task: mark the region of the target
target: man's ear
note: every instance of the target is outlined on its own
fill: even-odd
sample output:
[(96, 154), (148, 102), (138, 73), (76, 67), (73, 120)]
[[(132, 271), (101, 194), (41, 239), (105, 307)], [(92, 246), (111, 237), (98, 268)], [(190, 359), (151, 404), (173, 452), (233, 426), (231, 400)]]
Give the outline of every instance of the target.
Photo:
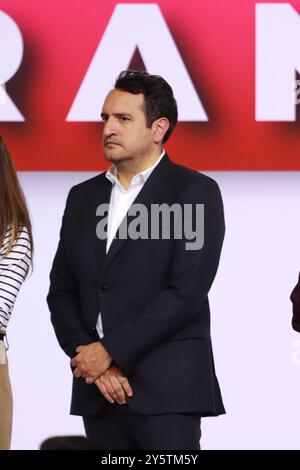
[(153, 139), (155, 143), (161, 143), (163, 139), (170, 126), (169, 120), (164, 117), (162, 117), (153, 122), (152, 126), (153, 134)]

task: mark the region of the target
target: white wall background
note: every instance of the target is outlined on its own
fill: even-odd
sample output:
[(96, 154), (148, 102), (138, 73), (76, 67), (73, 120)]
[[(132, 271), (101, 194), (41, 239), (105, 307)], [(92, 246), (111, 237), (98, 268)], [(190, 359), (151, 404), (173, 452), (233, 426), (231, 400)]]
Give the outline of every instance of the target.
[[(212, 331), (217, 371), (228, 415), (203, 420), (202, 449), (300, 449), (300, 335), (293, 331), (290, 324), (291, 314), (290, 292), (296, 282), (300, 265), (300, 172), (208, 172), (221, 186), (225, 208), (227, 232), (219, 271), (210, 295), (212, 318)], [(68, 359), (59, 348), (51, 326), (45, 298), (49, 287), (48, 276), (57, 244), (60, 225), (67, 192), (72, 185), (91, 177), (96, 173), (25, 172), (18, 174), (27, 198), (33, 220), (35, 244), (34, 272), (22, 287), (8, 330), (10, 370), (14, 396), (14, 410), (13, 449), (37, 449), (44, 438), (54, 435), (83, 433), (81, 418), (68, 416), (71, 391), (71, 375)]]

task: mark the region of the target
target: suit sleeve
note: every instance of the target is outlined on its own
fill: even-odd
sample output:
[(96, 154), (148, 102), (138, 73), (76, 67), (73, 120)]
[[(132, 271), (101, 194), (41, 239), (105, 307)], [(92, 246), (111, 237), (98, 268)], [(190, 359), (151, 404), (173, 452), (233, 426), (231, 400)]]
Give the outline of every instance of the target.
[(82, 326), (78, 309), (79, 304), (75, 279), (73, 278), (66, 254), (66, 244), (65, 233), (68, 222), (68, 216), (73, 200), (74, 188), (72, 188), (68, 196), (63, 217), (59, 243), (50, 274), (50, 289), (47, 297), (47, 301), (51, 315), (51, 319), (59, 344), (68, 356), (72, 358), (76, 354), (75, 350), (78, 345), (88, 344), (94, 341), (86, 332)]
[(183, 203), (204, 204), (204, 244), (201, 250), (186, 250), (186, 244), (189, 240), (184, 237), (179, 240), (174, 240), (174, 249), (169, 277), (165, 287), (147, 302), (143, 310), (137, 315), (108, 333), (102, 338), (101, 342), (111, 355), (114, 360), (127, 375), (142, 357), (154, 348), (175, 334), (187, 324), (197, 317), (206, 298), (216, 274), (218, 266), (225, 230), (223, 207), (220, 191), (215, 181), (206, 177), (198, 180), (186, 192)]

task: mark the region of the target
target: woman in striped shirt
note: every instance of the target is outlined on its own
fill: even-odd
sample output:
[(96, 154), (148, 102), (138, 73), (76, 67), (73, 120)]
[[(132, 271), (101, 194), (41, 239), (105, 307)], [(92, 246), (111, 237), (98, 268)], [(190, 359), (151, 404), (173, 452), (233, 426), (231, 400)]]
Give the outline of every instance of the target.
[(20, 288), (29, 270), (32, 254), (33, 245), (30, 219), (23, 194), (18, 181), (16, 172), (10, 156), (3, 140), (0, 135), (0, 450), (6, 450), (10, 448), (12, 425), (12, 394), (8, 371), (5, 341), (6, 329)]

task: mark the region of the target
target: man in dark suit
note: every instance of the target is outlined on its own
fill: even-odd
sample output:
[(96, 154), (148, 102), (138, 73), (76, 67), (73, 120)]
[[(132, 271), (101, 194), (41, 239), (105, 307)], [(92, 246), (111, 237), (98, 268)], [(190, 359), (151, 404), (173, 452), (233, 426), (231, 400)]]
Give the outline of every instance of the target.
[[(215, 372), (211, 342), (208, 294), (217, 270), (225, 230), (222, 200), (217, 183), (209, 177), (170, 161), (161, 146), (170, 136), (177, 121), (177, 106), (171, 88), (163, 78), (145, 72), (127, 71), (121, 73), (103, 105), (103, 147), (106, 159), (112, 163), (108, 171), (72, 188), (68, 196), (61, 229), (60, 240), (50, 276), (51, 284), (47, 299), (55, 332), (62, 348), (70, 358), (73, 369), (72, 414), (82, 415), (87, 436), (107, 449), (200, 449), (200, 417), (225, 413)], [(162, 217), (154, 219), (159, 207)]]

